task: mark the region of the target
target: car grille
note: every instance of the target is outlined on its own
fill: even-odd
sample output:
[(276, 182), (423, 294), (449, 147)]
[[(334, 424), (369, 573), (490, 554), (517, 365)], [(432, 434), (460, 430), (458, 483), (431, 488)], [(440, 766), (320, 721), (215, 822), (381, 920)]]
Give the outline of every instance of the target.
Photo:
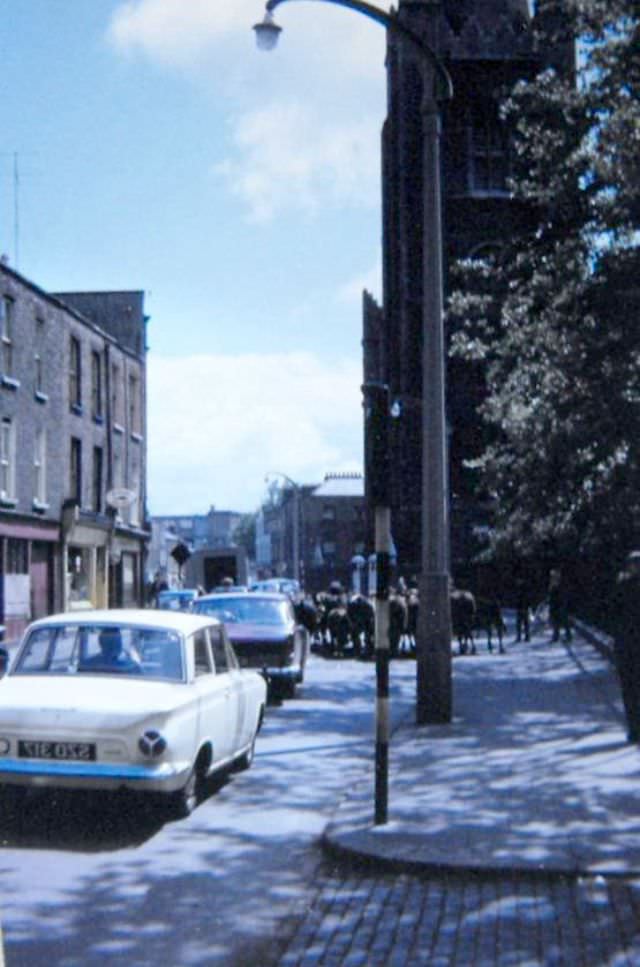
[(239, 662), (242, 667), (262, 669), (266, 668), (284, 667), (291, 664), (292, 654), (292, 647), (287, 643), (267, 643), (260, 641), (245, 641), (241, 642), (234, 642), (233, 646)]

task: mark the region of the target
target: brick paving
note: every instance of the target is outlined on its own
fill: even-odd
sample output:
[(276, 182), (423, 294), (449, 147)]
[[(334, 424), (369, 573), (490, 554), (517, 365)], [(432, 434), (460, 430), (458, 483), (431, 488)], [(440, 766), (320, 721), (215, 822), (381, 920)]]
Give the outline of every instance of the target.
[(640, 962), (640, 879), (589, 877), (501, 875), (446, 875), (434, 876), (382, 873), (326, 865), (318, 871), (316, 886), (303, 916), (295, 923), (276, 960), (278, 967), (402, 967), (425, 964), (429, 967), (531, 967), (535, 965), (561, 965), (571, 967), (637, 967)]
[(579, 634), (570, 645), (553, 647), (540, 635), (526, 648), (509, 647), (510, 656), (497, 663), (456, 666), (458, 718), (452, 726), (431, 732), (411, 729), (399, 732), (391, 757), (395, 764), (391, 795), (393, 822), (383, 832), (371, 826), (370, 791), (351, 790), (332, 818), (323, 841), (327, 855), (318, 868), (307, 905), (297, 919), (288, 922), (288, 932), (277, 952), (274, 967), (532, 967), (640, 967), (640, 752), (626, 743), (618, 687), (610, 664)]

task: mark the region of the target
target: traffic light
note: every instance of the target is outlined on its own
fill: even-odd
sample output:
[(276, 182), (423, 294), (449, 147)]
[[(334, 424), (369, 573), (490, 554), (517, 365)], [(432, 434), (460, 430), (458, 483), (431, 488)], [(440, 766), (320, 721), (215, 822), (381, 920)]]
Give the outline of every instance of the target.
[(365, 383), (362, 388), (364, 399), (365, 421), (365, 476), (368, 495), (374, 506), (390, 506), (390, 464), (389, 441), (389, 387), (384, 383)]

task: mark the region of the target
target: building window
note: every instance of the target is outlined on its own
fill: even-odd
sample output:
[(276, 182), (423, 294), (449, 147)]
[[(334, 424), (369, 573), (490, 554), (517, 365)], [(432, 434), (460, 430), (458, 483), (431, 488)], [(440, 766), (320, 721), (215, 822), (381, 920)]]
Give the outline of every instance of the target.
[(129, 395), (129, 432), (133, 434), (139, 435), (141, 431), (140, 422), (140, 383), (137, 374), (130, 374), (128, 383)]
[(3, 418), (0, 428), (0, 499), (7, 501), (15, 501), (15, 426), (11, 419)]
[(36, 318), (35, 329), (34, 379), (34, 390), (36, 394), (41, 396), (45, 394), (44, 371), (44, 359), (43, 361), (45, 324), (43, 318)]
[(14, 322), (13, 318), (14, 310), (14, 303), (13, 299), (4, 295), (0, 301), (0, 349), (2, 353), (0, 367), (3, 375), (11, 378), (13, 371), (13, 330)]
[(111, 414), (114, 424), (121, 427), (123, 422), (122, 405), (122, 400), (121, 371), (117, 363), (113, 363), (111, 367), (111, 384), (110, 388), (111, 396)]
[(96, 351), (92, 351), (91, 358), (91, 394), (92, 416), (94, 420), (102, 421), (103, 415), (102, 371), (102, 361), (100, 352)]
[(80, 410), (82, 405), (81, 384), (81, 345), (79, 339), (71, 335), (70, 342), (69, 383), (69, 402), (72, 409)]
[(471, 114), (470, 135), (470, 162), (471, 191), (489, 193), (505, 193), (507, 189), (507, 180), (509, 173), (509, 164), (508, 147), (504, 129), (496, 115), (494, 105), (479, 103), (474, 106)]
[(34, 498), (40, 504), (46, 504), (46, 432), (44, 428), (38, 428), (35, 435), (34, 446)]
[(103, 510), (103, 451), (101, 447), (95, 446), (93, 449), (92, 500), (92, 508), (94, 512), (99, 513)]
[(130, 506), (129, 515), (129, 522), (133, 525), (138, 525), (140, 521), (140, 469), (138, 463), (134, 460), (131, 467), (130, 482), (130, 489), (135, 496)]
[(114, 488), (120, 488), (124, 486), (123, 460), (122, 457), (122, 437), (118, 436), (113, 439), (112, 458), (113, 462), (112, 467), (112, 480)]
[(78, 505), (81, 505), (82, 499), (82, 444), (80, 440), (75, 437), (71, 439), (70, 462), (70, 479), (69, 483), (71, 499), (75, 500)]
[(322, 521), (335, 521), (336, 517), (336, 511), (335, 507), (328, 505), (324, 505), (322, 511)]

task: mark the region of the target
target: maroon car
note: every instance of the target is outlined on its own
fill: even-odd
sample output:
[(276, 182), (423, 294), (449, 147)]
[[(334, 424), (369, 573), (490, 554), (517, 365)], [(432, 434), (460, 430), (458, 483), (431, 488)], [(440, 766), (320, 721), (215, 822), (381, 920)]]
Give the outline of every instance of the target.
[(297, 684), (303, 681), (309, 646), (309, 634), (296, 620), (291, 600), (285, 594), (264, 592), (235, 593), (231, 591), (204, 595), (193, 602), (192, 609), (195, 613), (211, 615), (223, 621), (241, 667), (262, 671), (273, 692), (286, 697), (293, 697)]

